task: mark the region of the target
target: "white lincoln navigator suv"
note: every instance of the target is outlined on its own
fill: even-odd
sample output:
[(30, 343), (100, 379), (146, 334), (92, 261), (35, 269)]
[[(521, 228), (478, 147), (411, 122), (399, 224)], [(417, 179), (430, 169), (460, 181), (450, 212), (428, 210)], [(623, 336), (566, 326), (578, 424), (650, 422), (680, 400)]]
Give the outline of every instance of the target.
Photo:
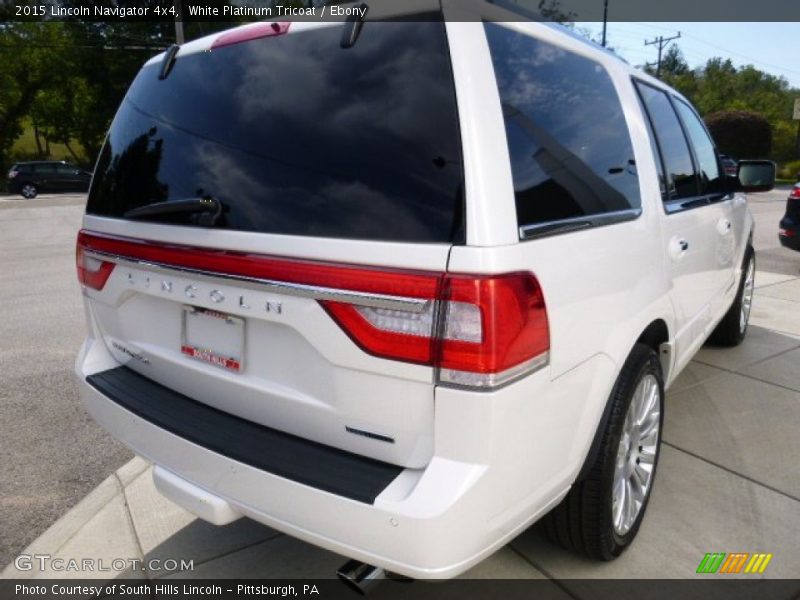
[[(492, 4), (425, 0), (440, 18), (349, 20), (344, 23), (256, 23), (187, 43), (150, 60), (138, 74), (115, 117), (97, 165), (77, 246), (77, 268), (85, 299), (88, 335), (75, 367), (88, 410), (105, 429), (154, 464), (155, 484), (166, 497), (210, 522), (222, 525), (245, 516), (359, 562), (358, 578), (387, 570), (415, 578), (448, 578), (463, 573), (542, 517), (553, 540), (596, 559), (611, 560), (631, 545), (643, 518), (657, 469), (666, 389), (710, 336), (718, 344), (737, 345), (746, 334), (754, 283), (753, 221), (742, 192), (772, 187), (774, 164), (743, 160), (738, 177), (725, 177), (712, 139), (692, 106), (672, 89), (559, 27), (520, 20)], [(467, 5), (479, 18), (464, 18)]]

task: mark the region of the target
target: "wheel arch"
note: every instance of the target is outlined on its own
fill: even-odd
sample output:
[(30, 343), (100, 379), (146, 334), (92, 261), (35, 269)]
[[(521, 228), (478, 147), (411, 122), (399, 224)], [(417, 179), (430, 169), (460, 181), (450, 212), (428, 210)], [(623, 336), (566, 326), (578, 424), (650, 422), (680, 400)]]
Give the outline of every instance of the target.
[(662, 371), (665, 382), (669, 381), (670, 371), (672, 364), (672, 347), (669, 327), (664, 319), (659, 318), (654, 320), (646, 327), (635, 343), (641, 343), (653, 349), (657, 354), (661, 363)]
[[(661, 364), (664, 382), (667, 382), (673, 356), (669, 327), (664, 319), (656, 318), (645, 327), (629, 350), (623, 362), (627, 361), (637, 344), (641, 344), (652, 348), (658, 356)], [(597, 457), (605, 428), (611, 411), (611, 397), (605, 399), (604, 407), (587, 454), (575, 480), (575, 484), (584, 479), (588, 474)]]

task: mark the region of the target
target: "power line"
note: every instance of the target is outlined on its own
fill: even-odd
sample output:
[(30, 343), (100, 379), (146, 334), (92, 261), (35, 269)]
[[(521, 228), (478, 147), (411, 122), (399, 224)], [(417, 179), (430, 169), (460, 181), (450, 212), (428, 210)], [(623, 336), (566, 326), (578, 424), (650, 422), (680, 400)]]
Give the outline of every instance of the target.
[(675, 36), (665, 38), (661, 36), (650, 41), (645, 41), (645, 46), (652, 45), (658, 45), (658, 55), (656, 73), (656, 77), (660, 78), (663, 50), (669, 45), (671, 41), (681, 38), (681, 31)]
[[(695, 42), (703, 45), (752, 62), (753, 63), (781, 71), (800, 75), (800, 71), (789, 67), (766, 62), (762, 60), (742, 53), (707, 41), (690, 33), (683, 31), (683, 36), (690, 39)], [(625, 23), (623, 25), (652, 30), (649, 33), (653, 30), (670, 31), (675, 31), (673, 29), (642, 22), (637, 22), (633, 23)], [(635, 35), (635, 31), (629, 29), (625, 32), (629, 35)], [(641, 38), (647, 34), (642, 33)], [(686, 48), (681, 49), (686, 53)]]
[(760, 60), (720, 46), (708, 42), (690, 34), (686, 34), (687, 37), (697, 42), (716, 49), (753, 62), (753, 63), (780, 70), (790, 72), (796, 74), (800, 74), (800, 71), (777, 65), (765, 62)]

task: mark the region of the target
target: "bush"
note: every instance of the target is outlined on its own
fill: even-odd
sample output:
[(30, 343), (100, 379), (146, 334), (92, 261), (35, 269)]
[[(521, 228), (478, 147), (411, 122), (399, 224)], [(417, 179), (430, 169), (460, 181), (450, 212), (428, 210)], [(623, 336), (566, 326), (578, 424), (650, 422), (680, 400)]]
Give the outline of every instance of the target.
[(800, 158), (797, 151), (796, 141), (797, 131), (797, 123), (792, 121), (779, 121), (773, 123), (773, 136), (772, 151), (771, 155), (774, 160), (780, 163), (784, 163), (790, 161), (795, 161)]
[(748, 111), (720, 111), (707, 116), (705, 121), (721, 153), (740, 159), (769, 158), (772, 142), (772, 129), (768, 121), (761, 114)]
[(800, 160), (796, 160), (784, 164), (779, 170), (778, 173), (779, 178), (786, 179), (796, 180), (800, 181)]

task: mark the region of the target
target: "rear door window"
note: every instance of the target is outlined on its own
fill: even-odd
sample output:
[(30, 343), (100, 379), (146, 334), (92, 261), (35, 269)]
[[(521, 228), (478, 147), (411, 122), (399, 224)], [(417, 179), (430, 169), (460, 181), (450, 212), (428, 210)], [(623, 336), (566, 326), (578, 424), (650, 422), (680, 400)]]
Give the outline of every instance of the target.
[(663, 199), (667, 201), (692, 198), (699, 195), (698, 179), (690, 149), (679, 120), (666, 93), (647, 84), (637, 81), (636, 84), (660, 149), (666, 173), (666, 188)]
[[(147, 204), (210, 196), (222, 202), (223, 212), (215, 226), (234, 230), (308, 236), (419, 242), (452, 242), (462, 240), (463, 167), (454, 83), (443, 22), (366, 22), (354, 47), (341, 49), (342, 26), (326, 26), (260, 39), (178, 57), (167, 79), (159, 80), (160, 63), (145, 67), (135, 80), (115, 118), (99, 160), (86, 212), (107, 217), (124, 217), (127, 211)], [(161, 223), (198, 226), (198, 214), (180, 214), (154, 219)]]
[(641, 206), (639, 183), (631, 140), (616, 90), (607, 72), (599, 63), (501, 25), (486, 22), (485, 26), (504, 114), (516, 201), (517, 216), (523, 235), (546, 230), (546, 226), (560, 221), (624, 213), (635, 216)]
[(718, 155), (714, 144), (704, 125), (694, 110), (680, 99), (675, 99), (674, 103), (683, 122), (693, 147), (698, 165), (699, 176), (700, 194), (719, 196), (724, 195), (724, 183), (718, 160)]
[(38, 174), (43, 175), (52, 175), (56, 173), (56, 166), (51, 163), (40, 163), (35, 165), (34, 166), (33, 171)]

